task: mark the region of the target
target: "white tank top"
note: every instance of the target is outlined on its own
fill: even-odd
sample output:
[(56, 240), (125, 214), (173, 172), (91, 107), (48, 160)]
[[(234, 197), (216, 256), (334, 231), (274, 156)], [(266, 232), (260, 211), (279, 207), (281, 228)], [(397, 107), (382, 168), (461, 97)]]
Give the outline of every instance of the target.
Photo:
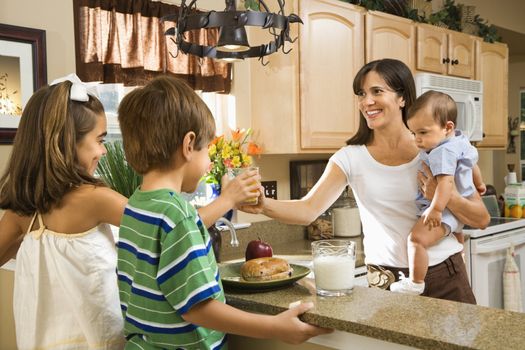
[[(337, 151), (329, 160), (335, 164), (345, 173), (348, 183), (352, 189), (358, 206), (363, 229), (364, 237), (363, 241), (366, 263), (394, 267), (408, 267), (407, 238), (413, 226), (417, 220), (417, 210), (415, 201), (417, 193), (417, 174), (419, 162), (417, 156), (410, 162), (397, 166), (387, 166), (376, 161), (370, 154), (365, 146), (346, 146)], [(429, 266), (437, 264), (463, 249), (453, 235), (449, 235), (427, 250), (429, 257)]]
[[(122, 349), (124, 345), (123, 322), (119, 301), (116, 268), (117, 258), (114, 238), (108, 225), (104, 224), (82, 233), (74, 234), (58, 233), (45, 228), (41, 216), (37, 215), (40, 225), (40, 229), (26, 233), (16, 256), (15, 280), (13, 305), (18, 349), (31, 349)], [(32, 228), (35, 218), (32, 219), (28, 232)]]

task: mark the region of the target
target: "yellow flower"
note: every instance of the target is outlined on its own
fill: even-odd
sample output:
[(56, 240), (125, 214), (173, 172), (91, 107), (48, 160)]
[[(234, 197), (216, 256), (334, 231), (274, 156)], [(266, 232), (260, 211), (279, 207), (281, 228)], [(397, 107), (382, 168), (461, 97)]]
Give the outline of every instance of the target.
[(232, 165), (236, 168), (242, 167), (241, 166), (242, 164), (239, 156), (234, 156), (232, 159)]
[(253, 159), (251, 155), (258, 155), (262, 153), (262, 149), (255, 143), (249, 139), (253, 132), (251, 128), (247, 130), (241, 129), (231, 130), (231, 137), (228, 139), (223, 135), (217, 137), (209, 144), (208, 153), (211, 161), (210, 170), (205, 176), (206, 182), (211, 183), (219, 184), (223, 175), (226, 174), (228, 168), (248, 167), (253, 164)]
[(209, 147), (208, 151), (209, 155), (210, 158), (214, 156), (217, 152), (217, 148), (215, 144), (211, 144)]

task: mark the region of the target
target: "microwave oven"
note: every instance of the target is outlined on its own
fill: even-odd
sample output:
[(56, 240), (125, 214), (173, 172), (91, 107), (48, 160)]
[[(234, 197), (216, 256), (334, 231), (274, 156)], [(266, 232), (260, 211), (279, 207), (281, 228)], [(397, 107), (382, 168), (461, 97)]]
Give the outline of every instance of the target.
[(461, 130), (468, 138), (472, 142), (482, 141), (483, 135), (483, 82), (481, 81), (453, 77), (427, 73), (420, 73), (415, 75), (416, 91), (417, 97), (429, 90), (434, 90), (448, 94), (456, 103), (457, 107), (457, 112), (456, 129)]

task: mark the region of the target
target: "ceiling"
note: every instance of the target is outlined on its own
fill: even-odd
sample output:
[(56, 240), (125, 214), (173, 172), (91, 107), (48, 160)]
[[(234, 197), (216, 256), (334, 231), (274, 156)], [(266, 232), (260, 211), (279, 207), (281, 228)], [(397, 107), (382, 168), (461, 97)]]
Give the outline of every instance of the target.
[(502, 27), (496, 26), (498, 34), (501, 36), (503, 42), (507, 44), (509, 49), (509, 56), (517, 56), (521, 55), (525, 56), (525, 34), (510, 30)]

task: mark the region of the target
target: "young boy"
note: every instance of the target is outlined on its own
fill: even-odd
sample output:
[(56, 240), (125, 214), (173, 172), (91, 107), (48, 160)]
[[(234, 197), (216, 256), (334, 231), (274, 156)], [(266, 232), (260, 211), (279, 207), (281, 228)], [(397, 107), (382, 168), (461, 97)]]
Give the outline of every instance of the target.
[(407, 122), (409, 128), (415, 136), (417, 147), (421, 149), (420, 157), (429, 167), (432, 173), (437, 179), (437, 187), (431, 203), (419, 193), (416, 202), (418, 206), (420, 217), (409, 236), (408, 246), (409, 266), (410, 274), (409, 278), (401, 277), (400, 281), (393, 283), (390, 287), (390, 291), (414, 294), (420, 294), (424, 292), (425, 284), (424, 280), (428, 269), (428, 257), (426, 249), (434, 244), (448, 234), (461, 232), (463, 224), (446, 208), (455, 184), (458, 191), (463, 197), (468, 197), (476, 190), (481, 193), (485, 192), (485, 186), (482, 180), (479, 168), (476, 164), (478, 157), (477, 151), (460, 131), (455, 129), (455, 124), (457, 113), (456, 104), (449, 95), (435, 91), (428, 91), (419, 97), (408, 111)]
[(125, 331), (128, 341), (126, 349), (227, 349), (225, 332), (258, 338), (276, 338), (289, 343), (300, 343), (313, 336), (330, 331), (300, 322), (298, 316), (312, 307), (311, 302), (276, 316), (250, 314), (226, 305), (217, 265), (211, 247), (209, 236), (195, 209), (180, 196), (180, 191), (193, 192), (202, 176), (209, 168), (208, 146), (215, 134), (214, 119), (203, 101), (182, 81), (169, 77), (161, 77), (129, 93), (119, 105), (119, 119), (127, 161), (143, 178), (143, 184), (130, 198), (122, 219), (118, 247), (118, 272), (121, 306), (125, 320)]

